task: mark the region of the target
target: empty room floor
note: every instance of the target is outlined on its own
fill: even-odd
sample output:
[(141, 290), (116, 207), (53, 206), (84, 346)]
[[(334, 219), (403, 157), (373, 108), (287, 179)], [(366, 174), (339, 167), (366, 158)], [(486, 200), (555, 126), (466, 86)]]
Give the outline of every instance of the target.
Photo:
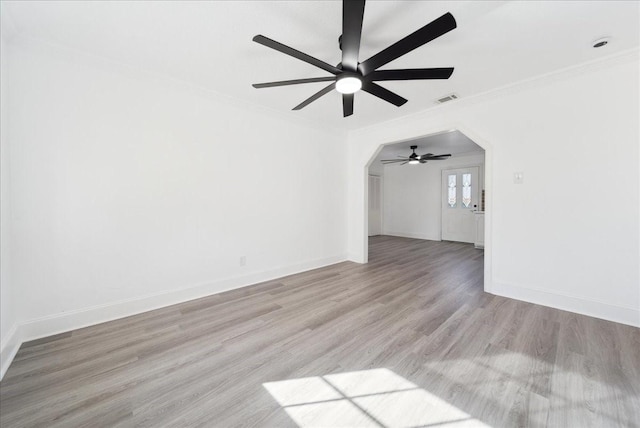
[(347, 262), (23, 344), (0, 386), (0, 423), (1, 427), (61, 426), (275, 426), (434, 426), (439, 428), (468, 426), (595, 427), (638, 426), (640, 419), (640, 329), (483, 293), (483, 252), (468, 244), (426, 241), (383, 236), (370, 239), (370, 263), (363, 265)]

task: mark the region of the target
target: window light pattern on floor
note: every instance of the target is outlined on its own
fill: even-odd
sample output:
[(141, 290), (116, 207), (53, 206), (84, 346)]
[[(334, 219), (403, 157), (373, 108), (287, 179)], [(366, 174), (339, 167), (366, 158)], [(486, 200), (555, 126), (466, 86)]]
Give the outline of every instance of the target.
[(376, 369), (265, 383), (263, 385), (299, 427), (303, 428), (320, 427), (431, 427), (446, 428), (479, 427), (489, 428), (488, 426), (388, 369), (381, 368)]

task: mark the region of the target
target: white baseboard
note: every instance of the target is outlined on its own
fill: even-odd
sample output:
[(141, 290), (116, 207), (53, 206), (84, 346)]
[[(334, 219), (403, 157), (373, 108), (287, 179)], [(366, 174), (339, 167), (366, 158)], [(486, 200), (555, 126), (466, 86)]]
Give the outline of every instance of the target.
[(15, 323), (10, 329), (6, 335), (2, 337), (2, 340), (0, 344), (0, 381), (3, 377), (18, 351), (22, 342), (20, 335), (20, 331), (19, 324)]
[(400, 237), (418, 239), (428, 240), (435, 241), (440, 241), (442, 240), (438, 238), (440, 237), (435, 237), (424, 234), (410, 233), (400, 232), (384, 231), (383, 235)]
[(555, 293), (543, 290), (511, 285), (494, 281), (491, 290), (492, 294), (567, 311), (602, 319), (636, 327), (640, 327), (640, 308), (636, 308), (616, 305), (569, 295)]
[(37, 339), (137, 314), (231, 290), (342, 262), (347, 260), (346, 254), (333, 257), (318, 259), (276, 269), (209, 282), (181, 289), (167, 291), (163, 292), (115, 302), (52, 315), (19, 323), (13, 327), (6, 340), (3, 339), (0, 350), (2, 365), (0, 375), (1, 380), (22, 343), (28, 341)]
[(347, 260), (352, 262), (359, 263), (361, 264), (366, 263), (362, 258), (361, 256), (354, 253), (348, 253), (347, 258)]

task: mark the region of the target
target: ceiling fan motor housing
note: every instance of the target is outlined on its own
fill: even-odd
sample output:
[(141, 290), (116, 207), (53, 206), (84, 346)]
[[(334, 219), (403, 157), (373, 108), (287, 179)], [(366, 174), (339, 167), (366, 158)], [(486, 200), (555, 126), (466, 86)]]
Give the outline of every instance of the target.
[(415, 153), (415, 151), (417, 148), (417, 146), (415, 145), (409, 147), (413, 150), (413, 153), (409, 156), (411, 159), (415, 159), (420, 157)]

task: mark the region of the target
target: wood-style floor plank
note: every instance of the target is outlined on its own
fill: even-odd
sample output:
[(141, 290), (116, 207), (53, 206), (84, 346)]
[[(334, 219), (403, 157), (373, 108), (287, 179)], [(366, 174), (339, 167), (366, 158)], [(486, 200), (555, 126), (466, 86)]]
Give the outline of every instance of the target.
[[(349, 419), (373, 426), (427, 426), (556, 427), (640, 427), (640, 329), (483, 293), (483, 252), (467, 244), (379, 236), (370, 240), (370, 263), (363, 265), (346, 262), (23, 344), (0, 386), (0, 423), (2, 427), (162, 426), (243, 427), (295, 427), (322, 420), (349, 425)], [(269, 392), (266, 385), (289, 380), (314, 383), (339, 394), (338, 398), (287, 405)], [(369, 394), (350, 396), (326, 380), (332, 376), (362, 376), (350, 388), (373, 388)], [(377, 385), (367, 377), (382, 373), (391, 378)], [(305, 393), (320, 393), (306, 386), (292, 395), (303, 399)], [(411, 387), (383, 390), (397, 381)]]

